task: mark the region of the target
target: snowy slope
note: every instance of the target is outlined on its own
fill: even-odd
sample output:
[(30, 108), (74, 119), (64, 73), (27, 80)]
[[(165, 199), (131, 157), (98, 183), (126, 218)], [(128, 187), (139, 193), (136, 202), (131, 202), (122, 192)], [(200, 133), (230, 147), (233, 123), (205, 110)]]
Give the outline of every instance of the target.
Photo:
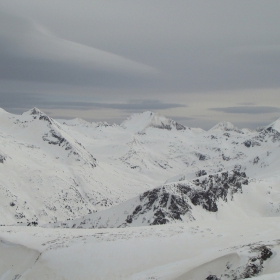
[(207, 279), (238, 280), (250, 277), (250, 279), (279, 279), (280, 245), (279, 240), (280, 222), (279, 218), (258, 218), (216, 221), (197, 221), (187, 224), (178, 224), (144, 227), (113, 229), (43, 229), (39, 227), (0, 227), (1, 244), (0, 257), (4, 261), (0, 268), (0, 275), (5, 275), (6, 279), (34, 280), (41, 279), (50, 279), (54, 280), (63, 279), (71, 280), (82, 279), (131, 279), (135, 280), (152, 279), (170, 280), (175, 279), (202, 280)]
[(275, 130), (280, 133), (280, 118), (278, 119), (274, 122), (266, 127), (266, 129), (270, 129), (271, 128)]
[(58, 222), (58, 223), (46, 225), (46, 227), (85, 228), (98, 228), (129, 227), (155, 225), (159, 225), (169, 223), (176, 223), (189, 222), (203, 220), (237, 219), (241, 217), (271, 217), (280, 216), (280, 178), (277, 180), (263, 180), (249, 179), (244, 172), (234, 171), (203, 176), (191, 181), (183, 181), (165, 184), (162, 186), (148, 191), (134, 198), (109, 209), (97, 212), (75, 220)]
[[(236, 280), (249, 278), (270, 280), (279, 278), (280, 247), (279, 243), (280, 187), (280, 120), (256, 130), (240, 129), (227, 122), (219, 123), (208, 131), (185, 127), (157, 113), (147, 112), (132, 115), (120, 125), (110, 125), (106, 122), (92, 123), (80, 119), (68, 120), (54, 120), (38, 109), (34, 108), (21, 115), (13, 115), (0, 109), (0, 222), (0, 279), (179, 279)], [(39, 224), (45, 227), (26, 227)]]
[[(78, 217), (118, 203), (148, 188), (130, 176), (122, 175), (119, 170), (107, 163), (98, 164), (94, 156), (74, 137), (70, 135), (55, 121), (39, 110), (35, 108), (20, 116), (14, 115), (1, 111), (0, 134), (0, 167), (1, 171), (0, 182), (0, 191), (1, 211), (0, 224), (29, 223), (46, 222)], [(127, 178), (126, 182), (123, 181), (123, 176)]]

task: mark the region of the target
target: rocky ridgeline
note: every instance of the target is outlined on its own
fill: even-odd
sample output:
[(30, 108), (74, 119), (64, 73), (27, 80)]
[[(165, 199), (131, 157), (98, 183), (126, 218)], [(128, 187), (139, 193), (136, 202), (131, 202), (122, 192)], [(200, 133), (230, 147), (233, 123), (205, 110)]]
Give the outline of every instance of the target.
[[(44, 134), (42, 137), (43, 141), (45, 141), (49, 143), (47, 144), (53, 145), (57, 145), (65, 149), (65, 151), (68, 151), (68, 157), (71, 155), (75, 156), (76, 160), (76, 161), (80, 161), (83, 157), (86, 162), (88, 162), (92, 167), (96, 167), (96, 159), (89, 153), (88, 153), (82, 145), (76, 141), (75, 142), (75, 146), (72, 144), (64, 137), (62, 135), (60, 132), (53, 128), (49, 132)], [(86, 153), (86, 158), (82, 155)]]
[(202, 176), (192, 181), (183, 181), (162, 186), (145, 192), (139, 196), (105, 211), (101, 211), (77, 220), (69, 221), (55, 224), (54, 227), (94, 228), (123, 227), (153, 225), (158, 225), (187, 220), (192, 221), (196, 219), (195, 216), (194, 206), (200, 206), (208, 212), (218, 212), (218, 201), (222, 200), (226, 202), (229, 198), (232, 200), (235, 193), (242, 192), (242, 186), (248, 184), (248, 179), (245, 173), (234, 170), (211, 175)]
[(35, 106), (34, 108), (30, 110), (30, 115), (32, 115), (34, 119), (37, 119), (37, 116), (39, 120), (42, 120), (48, 122), (49, 125), (50, 123), (50, 125), (54, 123), (53, 119), (48, 116), (43, 112), (37, 108)]
[(254, 137), (243, 142), (244, 145), (248, 148), (257, 146), (261, 146), (262, 141), (263, 142), (265, 142), (268, 140), (272, 141), (273, 143), (278, 142), (280, 141), (280, 133), (276, 130), (271, 127), (266, 127), (268, 128), (261, 128), (257, 129), (258, 135)]
[(5, 163), (3, 162), (7, 159), (6, 158), (4, 155), (0, 154), (0, 163)]
[(47, 122), (47, 125), (50, 130), (42, 136), (43, 141), (44, 141), (51, 145), (56, 145), (62, 147), (66, 151), (68, 151), (68, 157), (72, 155), (75, 157), (76, 161), (80, 161), (83, 160), (87, 163), (92, 167), (96, 167), (96, 159), (89, 153), (85, 149), (81, 144), (74, 139), (71, 141), (67, 140), (65, 136), (63, 136), (63, 131), (59, 124), (43, 112), (36, 108), (34, 108), (29, 111), (29, 114), (32, 116), (34, 120), (39, 119), (39, 120)]
[(150, 225), (163, 224), (176, 220), (182, 220), (182, 216), (188, 213), (190, 220), (196, 219), (191, 214), (192, 205), (200, 205), (206, 210), (212, 212), (217, 212), (218, 208), (217, 203), (219, 199), (227, 201), (228, 196), (233, 200), (233, 195), (237, 192), (242, 192), (242, 185), (248, 185), (248, 179), (245, 172), (234, 171), (217, 174), (208, 176), (194, 180), (190, 183), (180, 183), (173, 185), (168, 185), (148, 191), (139, 196), (141, 204), (136, 207), (132, 214), (127, 217), (126, 222), (130, 223), (135, 219), (144, 214), (152, 210), (154, 214), (152, 219), (149, 222)]
[(170, 122), (166, 124), (163, 122), (162, 122), (159, 124), (152, 124), (151, 127), (157, 128), (161, 129), (172, 130), (173, 126), (176, 130), (186, 130), (186, 127), (172, 120), (167, 120)]
[(262, 128), (258, 129), (259, 134), (255, 139), (262, 141), (263, 141), (267, 138), (271, 139), (272, 142), (275, 142), (280, 141), (280, 133), (276, 130), (271, 127), (266, 127), (268, 128)]

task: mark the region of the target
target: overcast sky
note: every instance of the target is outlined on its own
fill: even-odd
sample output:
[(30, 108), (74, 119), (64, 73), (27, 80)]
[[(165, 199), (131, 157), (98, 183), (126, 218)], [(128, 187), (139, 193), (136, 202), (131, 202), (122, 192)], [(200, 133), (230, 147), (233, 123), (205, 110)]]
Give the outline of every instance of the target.
[(160, 0), (123, 1), (65, 0), (0, 0), (0, 107), (12, 113), (20, 113), (36, 106), (53, 117), (66, 118), (80, 117), (89, 120), (115, 122), (119, 122), (132, 113), (148, 110), (158, 112), (189, 126), (197, 126), (207, 129), (220, 121), (230, 121), (240, 127), (255, 128), (269, 123), (280, 117), (280, 1), (270, 0), (201, 1), (175, 0), (170, 1)]

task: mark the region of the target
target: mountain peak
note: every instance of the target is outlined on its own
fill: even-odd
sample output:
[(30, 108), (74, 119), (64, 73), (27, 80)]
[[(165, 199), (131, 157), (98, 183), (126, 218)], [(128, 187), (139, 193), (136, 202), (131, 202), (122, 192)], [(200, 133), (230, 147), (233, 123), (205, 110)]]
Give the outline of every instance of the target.
[(133, 114), (123, 122), (121, 124), (122, 127), (126, 129), (130, 130), (136, 133), (136, 132), (140, 132), (150, 127), (169, 130), (175, 129), (178, 130), (185, 130), (186, 128), (182, 125), (173, 120), (169, 119), (162, 115), (150, 111), (146, 111), (142, 113)]
[(230, 122), (226, 121), (222, 122), (221, 122), (217, 124), (208, 131), (215, 131), (219, 130), (226, 131), (235, 131), (235, 132), (243, 134), (244, 132), (236, 127)]
[(225, 121), (221, 122), (220, 122), (210, 129), (211, 130), (215, 130), (219, 129), (224, 130), (234, 130), (235, 127), (231, 122)]
[(23, 113), (22, 115), (46, 115), (46, 114), (36, 107), (33, 108)]
[(29, 115), (34, 116), (35, 119), (38, 115), (39, 120), (47, 121), (50, 124), (54, 123), (53, 122), (53, 120), (46, 114), (39, 109), (35, 107), (31, 109), (26, 112), (25, 111), (22, 115), (28, 116)]

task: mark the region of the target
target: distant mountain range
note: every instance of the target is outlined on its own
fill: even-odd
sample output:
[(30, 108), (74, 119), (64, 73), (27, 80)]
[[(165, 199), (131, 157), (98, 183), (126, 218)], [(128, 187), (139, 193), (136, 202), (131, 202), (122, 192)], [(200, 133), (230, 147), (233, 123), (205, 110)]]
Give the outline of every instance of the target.
[[(196, 128), (189, 128), (156, 113), (150, 112), (134, 114), (119, 125), (89, 122), (80, 119), (66, 120), (54, 120), (38, 109), (34, 108), (20, 115), (14, 115), (0, 109), (0, 195), (1, 207), (0, 224), (36, 224), (57, 223), (56, 226), (79, 227), (122, 227), (160, 224), (205, 219), (209, 216), (219, 218), (242, 214), (246, 216), (254, 215), (269, 216), (279, 215), (280, 203), (274, 201), (275, 197), (280, 195), (278, 186), (279, 180), (280, 153), (279, 149), (280, 135), (280, 119), (258, 130), (240, 129), (227, 122), (221, 122), (208, 131)], [(252, 201), (245, 203), (249, 195)]]

